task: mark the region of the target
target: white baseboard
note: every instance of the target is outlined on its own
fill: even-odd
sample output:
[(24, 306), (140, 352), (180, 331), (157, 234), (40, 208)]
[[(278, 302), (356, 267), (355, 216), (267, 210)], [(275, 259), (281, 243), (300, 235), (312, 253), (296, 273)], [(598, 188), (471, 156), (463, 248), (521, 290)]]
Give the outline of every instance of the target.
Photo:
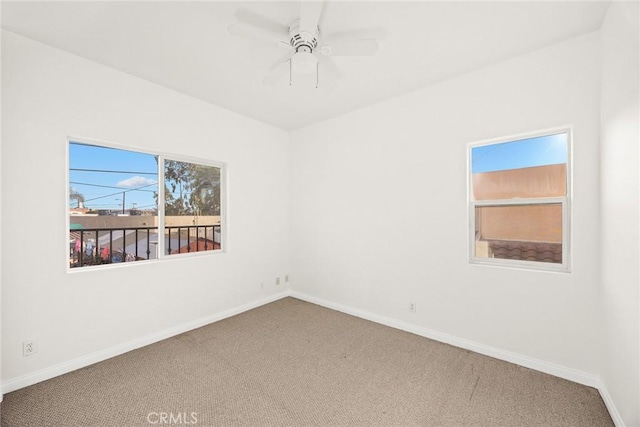
[(512, 363), (581, 384), (595, 388), (599, 391), (616, 427), (624, 427), (626, 426), (604, 384), (598, 376), (585, 372), (498, 348), (486, 345), (401, 321), (354, 308), (313, 296), (295, 291), (291, 291), (290, 296), (305, 301), (387, 326), (462, 348)]
[(625, 423), (615, 405), (612, 398), (607, 389), (604, 383), (600, 379), (598, 389), (603, 400), (616, 427), (625, 427)]
[(289, 290), (208, 316), (139, 338), (65, 362), (31, 373), (10, 379), (2, 383), (2, 395), (40, 382), (41, 382), (102, 361), (136, 349), (180, 334), (218, 321), (258, 307), (289, 296)]

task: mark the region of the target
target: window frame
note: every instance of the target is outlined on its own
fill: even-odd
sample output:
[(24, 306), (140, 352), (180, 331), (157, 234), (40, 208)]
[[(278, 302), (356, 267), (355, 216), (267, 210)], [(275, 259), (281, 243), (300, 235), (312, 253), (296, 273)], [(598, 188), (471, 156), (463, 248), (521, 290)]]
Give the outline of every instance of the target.
[[(207, 256), (228, 253), (227, 188), (227, 163), (223, 162), (165, 152), (139, 147), (84, 137), (68, 136), (65, 148), (66, 152), (65, 162), (66, 186), (65, 192), (66, 200), (69, 200), (70, 176), (70, 147), (72, 143), (89, 145), (156, 156), (158, 160), (158, 184), (157, 188), (158, 194), (158, 236), (164, 235), (165, 225), (165, 203), (160, 201), (165, 201), (164, 171), (165, 159), (169, 160), (220, 168), (220, 249), (184, 253), (166, 254), (165, 238), (158, 238), (157, 249), (159, 256), (155, 259), (149, 259), (142, 262), (126, 262), (96, 265), (84, 268), (72, 268), (69, 264), (68, 259), (65, 259), (67, 272), (71, 273), (116, 268), (130, 267), (134, 265), (146, 265), (164, 262), (168, 260)], [(66, 248), (70, 245), (69, 231), (71, 221), (67, 202), (65, 206), (66, 228), (65, 232)]]
[[(572, 126), (564, 126), (556, 128), (490, 139), (467, 144), (467, 180), (468, 250), (469, 264), (474, 265), (556, 272), (571, 273), (571, 228), (572, 174), (573, 130)], [(540, 137), (555, 135), (565, 133), (567, 138), (566, 145), (567, 152), (566, 173), (566, 195), (557, 197), (500, 199), (488, 200), (474, 200), (472, 164), (472, 150), (478, 147), (513, 142)], [(534, 261), (479, 257), (475, 255), (476, 243), (476, 207), (537, 205), (546, 205), (548, 204), (560, 204), (562, 208), (562, 263), (555, 263)]]

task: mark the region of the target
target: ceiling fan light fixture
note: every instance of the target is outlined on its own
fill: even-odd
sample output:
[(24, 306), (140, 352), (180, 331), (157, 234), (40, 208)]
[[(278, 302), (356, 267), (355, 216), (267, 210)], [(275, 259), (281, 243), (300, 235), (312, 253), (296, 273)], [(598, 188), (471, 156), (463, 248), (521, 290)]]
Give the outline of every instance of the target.
[(295, 74), (304, 75), (308, 75), (316, 73), (318, 60), (311, 52), (302, 50), (297, 52), (292, 56), (291, 60), (291, 64), (292, 70)]

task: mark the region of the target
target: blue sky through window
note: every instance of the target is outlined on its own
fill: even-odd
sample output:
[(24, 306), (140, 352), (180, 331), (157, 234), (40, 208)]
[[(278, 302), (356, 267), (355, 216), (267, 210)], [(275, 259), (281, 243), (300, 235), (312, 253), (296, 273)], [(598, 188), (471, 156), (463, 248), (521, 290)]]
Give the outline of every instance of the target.
[(509, 142), (479, 146), (471, 149), (471, 173), (479, 173), (547, 165), (566, 163), (568, 154), (567, 149), (567, 133), (557, 134), (525, 139)]
[[(123, 194), (125, 191), (125, 209), (129, 210), (134, 206), (138, 209), (156, 209), (154, 194), (157, 189), (158, 174), (156, 157), (149, 154), (71, 142), (69, 146), (69, 187), (84, 195), (86, 208), (101, 209), (121, 210)], [(69, 207), (76, 207), (78, 203), (74, 200), (69, 200)]]

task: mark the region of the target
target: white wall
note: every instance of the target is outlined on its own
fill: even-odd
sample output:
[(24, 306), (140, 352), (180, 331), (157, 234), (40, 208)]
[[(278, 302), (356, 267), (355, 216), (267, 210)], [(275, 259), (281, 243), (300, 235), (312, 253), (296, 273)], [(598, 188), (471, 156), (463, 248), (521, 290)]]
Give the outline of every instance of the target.
[(601, 185), (602, 284), (601, 295), (604, 332), (602, 373), (603, 379), (621, 417), (628, 427), (640, 426), (639, 324), (640, 248), (639, 219), (639, 129), (639, 52), (638, 3), (625, 3), (613, 2), (602, 26), (602, 62)]
[[(598, 288), (599, 266), (599, 178), (598, 174), (599, 90), (599, 34), (592, 33), (330, 120), (294, 132), (292, 139), (292, 272), (297, 292), (338, 304), (590, 374), (598, 373), (600, 354)], [(573, 260), (571, 274), (486, 267), (468, 264), (467, 174), (466, 170), (467, 144), (485, 139), (541, 130), (564, 125), (574, 126)], [(417, 302), (417, 313), (408, 312), (410, 301)]]
[[(23, 385), (28, 377), (44, 370), (59, 372), (55, 367), (123, 344), (283, 292), (285, 285), (275, 288), (275, 277), (288, 274), (289, 234), (289, 133), (8, 32), (3, 32), (2, 128), (2, 340), (3, 383)], [(66, 143), (69, 135), (102, 140), (151, 150), (225, 162), (228, 166), (228, 253), (177, 259), (159, 263), (136, 263), (126, 267), (67, 273), (65, 251), (59, 250), (66, 240)], [(26, 358), (22, 356), (22, 340), (38, 340), (38, 353)], [(260, 282), (265, 282), (266, 289), (261, 291)]]

